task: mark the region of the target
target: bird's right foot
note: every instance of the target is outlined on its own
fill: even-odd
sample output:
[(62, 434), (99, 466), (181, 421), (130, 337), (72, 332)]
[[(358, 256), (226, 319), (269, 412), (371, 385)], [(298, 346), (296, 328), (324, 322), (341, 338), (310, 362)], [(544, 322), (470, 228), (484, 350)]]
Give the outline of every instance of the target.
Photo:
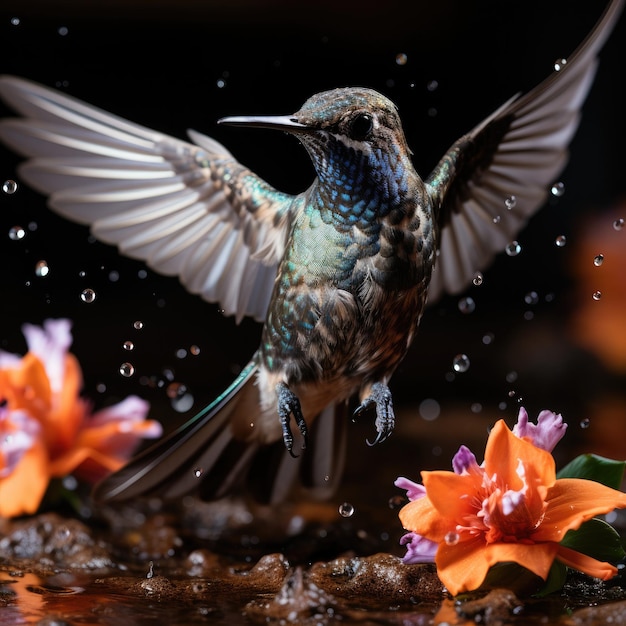
[(293, 435), (290, 426), (290, 418), (292, 415), (302, 435), (303, 439), (302, 449), (306, 448), (308, 433), (307, 425), (303, 416), (299, 399), (289, 388), (286, 384), (281, 382), (276, 385), (277, 401), (277, 409), (282, 429), (283, 439), (286, 448), (290, 455), (296, 459), (297, 455), (293, 453)]

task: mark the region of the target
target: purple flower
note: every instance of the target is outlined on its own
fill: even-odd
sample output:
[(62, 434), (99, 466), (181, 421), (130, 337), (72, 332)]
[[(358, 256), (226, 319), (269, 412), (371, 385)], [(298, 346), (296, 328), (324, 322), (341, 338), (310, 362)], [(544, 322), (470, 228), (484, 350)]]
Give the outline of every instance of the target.
[(520, 407), (517, 424), (513, 428), (513, 434), (520, 438), (527, 438), (537, 447), (549, 452), (551, 452), (564, 435), (567, 428), (567, 424), (563, 422), (562, 416), (546, 409), (542, 411), (538, 414), (537, 424), (529, 423), (527, 411), (522, 407)]

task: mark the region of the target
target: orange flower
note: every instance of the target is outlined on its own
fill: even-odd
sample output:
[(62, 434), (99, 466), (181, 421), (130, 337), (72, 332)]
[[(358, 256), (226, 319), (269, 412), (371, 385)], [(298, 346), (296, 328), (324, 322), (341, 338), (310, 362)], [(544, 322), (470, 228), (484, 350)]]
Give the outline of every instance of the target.
[(70, 323), (66, 320), (47, 320), (42, 328), (25, 324), (24, 330), (30, 352), (21, 357), (0, 351), (0, 399), (4, 404), (0, 410), (0, 515), (7, 517), (36, 512), (51, 477), (63, 477), (70, 473), (94, 482), (124, 464), (142, 437), (157, 437), (161, 435), (161, 425), (146, 418), (148, 403), (135, 396), (91, 415), (88, 403), (79, 396), (82, 383), (82, 373), (75, 357), (67, 351), (71, 343)]
[[(597, 515), (607, 513), (616, 508), (626, 508), (626, 494), (593, 481), (580, 479), (556, 479), (555, 464), (550, 452), (534, 445), (531, 437), (517, 437), (500, 419), (490, 433), (486, 448), (484, 463), (480, 466), (467, 448), (462, 447), (455, 459), (455, 471), (422, 471), (423, 492), (412, 482), (414, 499), (400, 511), (400, 519), (404, 527), (411, 531), (404, 539), (405, 544), (425, 540), (427, 545), (435, 546), (434, 557), (440, 579), (453, 595), (476, 589), (482, 584), (490, 567), (498, 563), (514, 562), (531, 571), (545, 580), (555, 558), (588, 575), (606, 580), (617, 573), (616, 567), (558, 544), (568, 530), (579, 528), (582, 523)], [(399, 486), (412, 483), (406, 479), (399, 479)]]

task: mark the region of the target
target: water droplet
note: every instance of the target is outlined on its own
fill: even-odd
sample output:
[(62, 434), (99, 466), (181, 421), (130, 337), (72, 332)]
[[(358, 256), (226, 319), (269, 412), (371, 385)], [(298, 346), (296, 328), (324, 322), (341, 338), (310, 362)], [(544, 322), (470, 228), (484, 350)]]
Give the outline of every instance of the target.
[(66, 26), (62, 26), (58, 28), (58, 31), (57, 31), (60, 36), (65, 36), (68, 34), (69, 30)]
[(602, 265), (604, 260), (604, 258), (603, 254), (599, 254), (595, 256), (593, 262), (594, 266), (598, 267)]
[(36, 263), (35, 268), (35, 274), (39, 277), (44, 277), (48, 275), (49, 273), (49, 267), (46, 261), (45, 260), (41, 260)]
[(440, 405), (437, 400), (431, 398), (427, 398), (420, 402), (418, 410), (420, 415), (424, 420), (429, 421), (433, 421), (439, 417), (440, 413)]
[(390, 498), (388, 502), (389, 508), (395, 510), (402, 508), (407, 502), (407, 498), (401, 495), (397, 495)]
[(167, 396), (171, 399), (174, 399), (183, 395), (187, 392), (187, 387), (183, 383), (173, 382), (167, 386), (166, 391)]
[(131, 341), (125, 341), (122, 345), (123, 349), (127, 351), (131, 351), (134, 350), (134, 343)]
[(142, 321), (138, 320), (134, 322), (133, 326), (136, 330), (140, 330), (142, 329), (144, 325)]
[(458, 308), (461, 313), (465, 314), (469, 314), (475, 311), (476, 306), (475, 302), (472, 297), (464, 297), (459, 300), (458, 304)]
[(23, 239), (25, 237), (26, 233), (25, 229), (20, 226), (12, 226), (9, 231), (9, 238), (15, 241)]
[(510, 383), (515, 382), (518, 378), (518, 373), (515, 371), (511, 371), (505, 375), (505, 380)]
[(613, 223), (613, 228), (618, 231), (622, 230), (623, 227), (625, 222), (624, 218), (617, 218)]
[(196, 468), (194, 471), (194, 475), (196, 478), (200, 478), (202, 476), (204, 472), (203, 468)]
[(472, 281), (475, 286), (479, 286), (483, 284), (483, 274), (479, 271), (477, 271), (474, 276)]
[(565, 191), (565, 187), (564, 183), (560, 182), (555, 182), (551, 187), (551, 194), (556, 197), (560, 197), (564, 195)]
[(466, 354), (460, 353), (455, 356), (453, 360), (453, 368), (455, 372), (461, 373), (465, 372), (469, 369), (470, 365), (470, 359)]
[(116, 270), (112, 270), (111, 272), (110, 270), (108, 277), (111, 282), (116, 282), (119, 280), (120, 276), (118, 271)]
[(18, 189), (18, 185), (16, 181), (9, 179), (4, 181), (2, 188), (3, 192), (10, 195), (15, 193)]
[(138, 269), (137, 275), (139, 279), (144, 279), (148, 276), (148, 272), (144, 269), (140, 269), (139, 271)]
[(171, 405), (174, 410), (180, 413), (183, 413), (191, 409), (194, 404), (194, 396), (190, 393), (186, 393), (171, 399)]
[(460, 537), (459, 534), (453, 531), (449, 531), (444, 537), (444, 540), (447, 545), (456, 545), (459, 541)]
[(438, 81), (433, 79), (428, 82), (426, 86), (427, 91), (432, 92), (433, 92), (438, 89), (439, 85)]
[(528, 293), (527, 293), (524, 298), (525, 303), (529, 305), (536, 305), (539, 299), (538, 295), (536, 291), (532, 291)]
[(95, 301), (96, 297), (96, 293), (93, 289), (89, 288), (86, 288), (81, 292), (80, 297), (81, 300), (86, 303), (91, 303)]
[(483, 407), (481, 403), (476, 402), (471, 404), (470, 409), (472, 412), (476, 414), (481, 412)]
[(497, 216), (494, 216), (492, 221), (493, 221), (494, 224), (499, 224), (501, 220), (501, 216), (499, 215), (495, 215)]
[(403, 66), (407, 64), (408, 58), (407, 54), (403, 53), (398, 53), (395, 60), (397, 65)]
[(555, 241), (555, 245), (558, 247), (564, 247), (566, 244), (566, 237), (565, 235), (561, 235), (556, 237)]
[(512, 257), (516, 256), (520, 253), (522, 249), (520, 243), (519, 245), (518, 241), (515, 240), (506, 245), (505, 250), (505, 251), (507, 255)]
[(508, 397), (512, 398), (515, 397), (516, 393), (516, 391), (514, 390), (510, 390), (508, 393)]
[(579, 425), (581, 429), (585, 429), (589, 428), (590, 424), (590, 419), (586, 418), (585, 418), (581, 420)]
[(482, 338), (482, 343), (485, 345), (489, 345), (493, 342), (495, 337), (494, 333), (490, 332), (487, 332)]
[(598, 301), (601, 299), (602, 295), (601, 291), (597, 290), (592, 295), (593, 300)]
[(354, 506), (351, 503), (347, 502), (343, 502), (339, 507), (339, 514), (343, 517), (350, 517), (354, 514), (355, 510)]
[(189, 351), (193, 356), (196, 356), (200, 354), (200, 347), (194, 344), (190, 346)]
[(554, 70), (558, 72), (559, 71), (560, 71), (565, 67), (567, 63), (567, 59), (565, 58), (558, 58), (554, 63)]
[(130, 377), (134, 375), (135, 370), (134, 366), (130, 363), (129, 362), (125, 362), (120, 365), (119, 370), (120, 374), (125, 377)]
[(20, 23), (20, 18), (18, 17), (12, 17), (10, 21), (13, 26), (18, 26)]
[(510, 195), (505, 199), (504, 203), (506, 207), (508, 210), (512, 210), (516, 205), (517, 200), (515, 195)]
[(184, 359), (187, 355), (187, 350), (183, 348), (180, 348), (176, 350), (176, 358), (180, 359)]

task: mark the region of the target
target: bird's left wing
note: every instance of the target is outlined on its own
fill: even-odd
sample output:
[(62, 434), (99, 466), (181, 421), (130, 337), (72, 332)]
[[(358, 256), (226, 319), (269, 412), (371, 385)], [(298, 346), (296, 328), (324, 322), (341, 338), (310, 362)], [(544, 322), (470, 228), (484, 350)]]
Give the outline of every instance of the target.
[(56, 91), (17, 77), (1, 76), (0, 96), (23, 117), (0, 119), (0, 139), (17, 152), (29, 159), (20, 166), (20, 176), (37, 190), (49, 196), (49, 206), (64, 217), (90, 226), (93, 235), (104, 242), (117, 245), (123, 254), (146, 261), (158, 273), (178, 276), (187, 289), (209, 301), (219, 303), (225, 314), (264, 320), (276, 274), (276, 268), (283, 251), (294, 205), (292, 196), (278, 192), (243, 166), (219, 142), (194, 131), (189, 133), (195, 145), (132, 123)]
[(434, 302), (442, 292), (457, 293), (465, 289), (479, 270), (483, 270), (497, 253), (503, 251), (525, 224), (528, 218), (545, 203), (549, 188), (566, 164), (568, 145), (578, 126), (581, 107), (591, 86), (596, 70), (598, 53), (611, 31), (621, 12), (624, 0), (612, 0), (595, 27), (571, 56), (545, 80), (528, 93), (512, 98), (472, 131), (456, 142), (444, 156), (427, 181), (439, 212), (440, 249), (429, 289), (429, 302)]

